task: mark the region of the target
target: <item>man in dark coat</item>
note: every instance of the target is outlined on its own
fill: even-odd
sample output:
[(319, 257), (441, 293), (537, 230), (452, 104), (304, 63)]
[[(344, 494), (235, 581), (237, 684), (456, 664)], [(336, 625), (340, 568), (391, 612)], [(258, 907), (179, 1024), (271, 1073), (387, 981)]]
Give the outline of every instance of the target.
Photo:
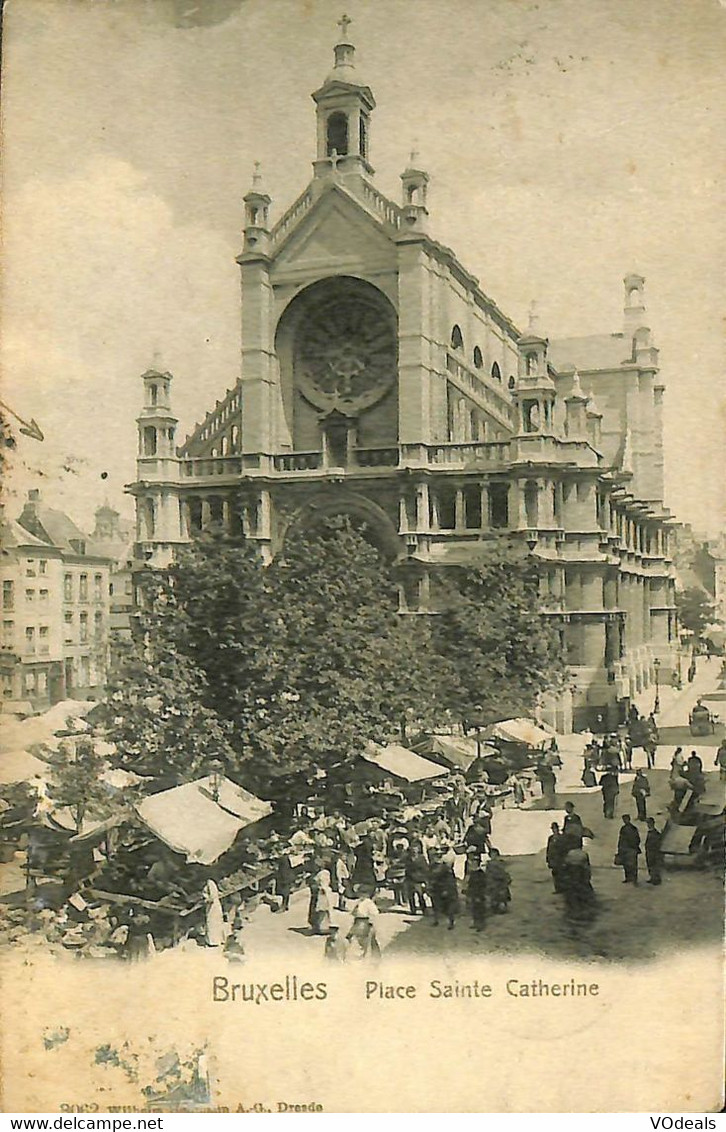
[(641, 852), (641, 841), (639, 832), (632, 822), (629, 814), (623, 814), (622, 819), (622, 825), (619, 832), (617, 851), (618, 863), (622, 866), (624, 873), (624, 883), (638, 884), (638, 858)]
[(581, 818), (575, 810), (574, 803), (569, 801), (565, 803), (565, 817), (563, 821), (563, 835), (571, 834), (579, 840), (581, 848), (583, 832), (583, 826)]
[(648, 883), (654, 885), (660, 885), (662, 881), (662, 874), (663, 854), (661, 848), (662, 832), (657, 829), (653, 817), (648, 817), (647, 822), (647, 831), (645, 841), (645, 857), (649, 875)]
[(438, 926), (440, 913), (447, 917), (449, 930), (453, 930), (455, 923), (455, 917), (458, 910), (458, 891), (452, 865), (446, 863), (442, 858), (442, 853), (440, 849), (432, 849), (430, 853), (431, 861), (429, 872), (428, 890), (433, 906), (433, 926)]
[(427, 908), (425, 894), (429, 871), (429, 867), (421, 846), (420, 842), (414, 842), (409, 849), (405, 859), (405, 884), (411, 915), (417, 915), (417, 902), (422, 914), (426, 916)]
[(479, 932), (483, 930), (486, 922), (487, 904), (487, 884), (485, 872), (481, 865), (481, 858), (476, 849), (470, 848), (467, 852), (467, 869), (466, 888), (467, 900), (472, 919), (472, 928)]
[(637, 810), (637, 820), (642, 822), (646, 820), (647, 814), (647, 798), (650, 794), (650, 786), (649, 781), (644, 771), (640, 768), (636, 770), (636, 775), (631, 788), (631, 793), (635, 801)]
[(600, 786), (603, 799), (603, 816), (610, 819), (614, 818), (614, 812), (616, 800), (619, 793), (619, 784), (617, 772), (608, 769), (601, 777), (600, 782)]
[(466, 831), (464, 838), (464, 844), (467, 848), (473, 848), (477, 850), (480, 855), (489, 844), (491, 828), (491, 819), (484, 814), (480, 813)]
[(551, 824), (551, 833), (546, 844), (546, 862), (552, 876), (555, 893), (562, 892), (562, 868), (563, 860), (568, 848), (566, 840), (560, 831), (557, 822)]

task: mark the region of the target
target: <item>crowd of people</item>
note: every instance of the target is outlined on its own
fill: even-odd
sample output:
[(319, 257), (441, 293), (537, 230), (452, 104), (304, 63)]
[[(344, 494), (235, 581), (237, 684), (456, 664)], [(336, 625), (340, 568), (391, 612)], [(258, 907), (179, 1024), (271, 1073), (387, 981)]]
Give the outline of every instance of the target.
[[(476, 803), (462, 777), (455, 785), (447, 804), (425, 818), (416, 814), (387, 828), (383, 819), (371, 819), (350, 827), (339, 819), (321, 818), (305, 836), (293, 835), (291, 842), (308, 853), (309, 882), (308, 926), (311, 933), (326, 936), (325, 955), (329, 958), (363, 958), (380, 953), (377, 928), (379, 910), (374, 897), (387, 893), (393, 909), (407, 910), (411, 916), (428, 917), (433, 928), (445, 924), (451, 931), (462, 912), (468, 912), (473, 930), (483, 931), (488, 915), (506, 912), (511, 899), (509, 871), (500, 853), (491, 843), (492, 805), (485, 799)], [(281, 897), (280, 911), (288, 907), (293, 871), (291, 855), (283, 853), (279, 859), (275, 890)], [(332, 917), (335, 911), (351, 911), (352, 923), (343, 941)]]

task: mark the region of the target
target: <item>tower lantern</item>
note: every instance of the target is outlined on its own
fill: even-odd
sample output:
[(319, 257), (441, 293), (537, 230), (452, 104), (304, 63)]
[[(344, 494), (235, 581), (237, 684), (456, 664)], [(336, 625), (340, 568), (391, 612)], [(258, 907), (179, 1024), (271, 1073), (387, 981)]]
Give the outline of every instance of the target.
[(547, 357), (548, 341), (534, 332), (518, 339), (519, 361), (519, 376), (514, 392), (514, 396), (519, 408), (519, 434), (537, 434), (553, 435), (554, 430), (554, 417), (555, 385), (549, 373)]
[(334, 66), (324, 83), (312, 96), (317, 106), (317, 158), (313, 166), (317, 178), (338, 174), (354, 174), (371, 176), (374, 171), (369, 162), (369, 140), (370, 116), (375, 106), (375, 100), (369, 87), (359, 81), (355, 67), (355, 47), (350, 41), (348, 30), (351, 20), (344, 14), (338, 22), (340, 33), (334, 49)]
[(255, 162), (252, 187), (243, 199), (245, 208), (244, 225), (244, 252), (266, 252), (269, 238), (269, 209), (271, 202), (270, 196), (264, 191), (259, 162)]
[(428, 174), (419, 168), (417, 151), (412, 150), (408, 166), (401, 175), (402, 189), (402, 199), (404, 215), (407, 225), (417, 229), (423, 229), (428, 212), (427, 205), (427, 192), (429, 180)]

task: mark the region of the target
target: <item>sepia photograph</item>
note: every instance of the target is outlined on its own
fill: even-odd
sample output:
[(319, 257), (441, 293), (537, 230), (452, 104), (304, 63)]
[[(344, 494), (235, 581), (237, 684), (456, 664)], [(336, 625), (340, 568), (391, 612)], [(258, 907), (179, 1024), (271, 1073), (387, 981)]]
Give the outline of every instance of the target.
[[(8, 1009), (0, 1038), (2, 1109), (20, 1112), (479, 1112), (719, 1111), (723, 1103), (722, 1026), (726, 756), (726, 512), (723, 314), (726, 3), (721, 0), (540, 0), (243, 0), (9, 0), (3, 8), (3, 262), (0, 408), (2, 629), (0, 649), (0, 976)], [(618, 1052), (627, 1032), (649, 1047), (649, 1065)], [(587, 1048), (591, 1073), (563, 1070)]]

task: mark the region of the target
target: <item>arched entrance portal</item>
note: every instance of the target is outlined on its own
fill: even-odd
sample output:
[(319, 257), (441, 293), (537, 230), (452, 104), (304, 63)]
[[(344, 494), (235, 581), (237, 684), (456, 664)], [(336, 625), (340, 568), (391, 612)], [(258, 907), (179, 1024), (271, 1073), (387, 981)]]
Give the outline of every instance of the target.
[(333, 494), (322, 493), (309, 500), (293, 515), (284, 532), (282, 542), (284, 554), (284, 543), (294, 531), (313, 531), (327, 520), (339, 517), (347, 519), (353, 528), (375, 547), (384, 559), (391, 563), (399, 558), (404, 548), (395, 526), (385, 511), (371, 500), (351, 492)]

